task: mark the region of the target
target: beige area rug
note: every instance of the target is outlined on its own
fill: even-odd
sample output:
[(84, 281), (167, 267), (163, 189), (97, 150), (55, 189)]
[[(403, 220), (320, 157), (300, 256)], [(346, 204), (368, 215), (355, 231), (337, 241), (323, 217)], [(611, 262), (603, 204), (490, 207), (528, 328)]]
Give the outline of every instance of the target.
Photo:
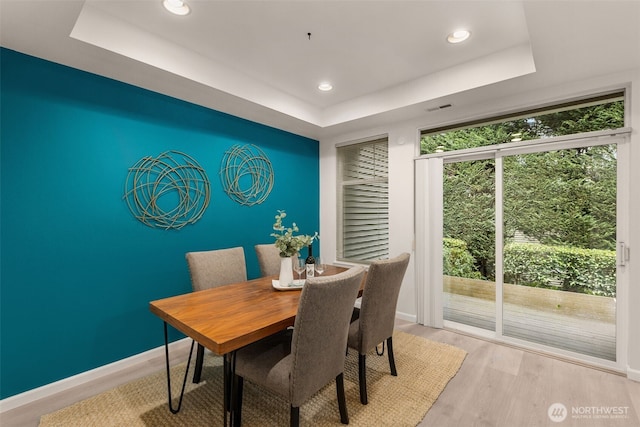
[[(374, 352), (367, 356), (367, 378), (369, 405), (361, 405), (359, 398), (357, 352), (350, 350), (345, 363), (345, 387), (350, 426), (417, 426), (451, 379), (455, 376), (467, 353), (458, 348), (397, 331), (394, 334), (394, 350), (398, 376), (390, 376), (387, 354), (379, 358)], [(167, 403), (166, 372), (163, 371), (121, 386), (42, 417), (40, 426), (121, 427), (146, 426), (150, 427), (177, 426), (194, 427), (201, 426), (222, 425), (222, 358), (208, 354), (205, 361), (201, 384), (193, 385), (189, 376), (181, 411), (175, 415), (170, 413)], [(245, 381), (242, 416), (243, 427), (289, 426), (289, 405), (283, 400)], [(340, 426), (335, 385), (333, 381), (300, 408), (301, 425), (314, 426)], [(173, 395), (179, 394), (186, 363), (171, 368)]]

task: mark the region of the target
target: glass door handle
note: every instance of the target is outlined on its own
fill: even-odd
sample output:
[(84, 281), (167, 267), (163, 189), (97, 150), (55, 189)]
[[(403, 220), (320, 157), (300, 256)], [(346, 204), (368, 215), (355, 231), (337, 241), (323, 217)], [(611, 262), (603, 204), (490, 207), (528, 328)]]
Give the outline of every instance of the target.
[(630, 258), (630, 248), (623, 242), (618, 242), (618, 248), (617, 255), (619, 260), (618, 265), (621, 266), (626, 266)]

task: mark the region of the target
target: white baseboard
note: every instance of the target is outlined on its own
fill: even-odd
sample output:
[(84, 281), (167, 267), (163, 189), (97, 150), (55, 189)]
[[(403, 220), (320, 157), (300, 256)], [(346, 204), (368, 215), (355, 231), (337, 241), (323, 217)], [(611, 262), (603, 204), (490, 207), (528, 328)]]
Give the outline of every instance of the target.
[[(0, 418), (3, 413), (63, 393), (82, 388), (90, 389), (92, 394), (97, 394), (133, 380), (143, 377), (157, 371), (165, 365), (165, 350), (163, 346), (76, 375), (0, 400)], [(187, 338), (169, 344), (170, 362), (186, 361), (192, 340)], [(114, 380), (103, 381), (107, 378), (118, 378), (114, 384)]]
[[(417, 316), (414, 314), (409, 314), (396, 311), (396, 318), (414, 323), (417, 323)], [(358, 298), (355, 303), (354, 306), (358, 308), (362, 307), (361, 306), (361, 298)]]
[[(46, 413), (65, 407), (81, 398), (86, 398), (114, 388), (118, 386), (161, 370), (165, 368), (165, 360), (164, 345), (148, 351), (49, 384), (0, 400), (0, 419), (6, 413), (15, 409), (32, 405), (46, 407)], [(170, 364), (186, 361), (192, 340), (187, 338), (169, 344)], [(415, 323), (417, 316), (404, 313), (396, 313), (397, 318)], [(640, 379), (640, 372), (629, 370), (629, 379), (633, 375)], [(356, 307), (360, 305), (358, 300)], [(53, 407), (51, 401), (55, 402)]]
[(410, 314), (398, 312), (396, 312), (396, 317), (402, 320), (408, 321), (413, 323), (417, 323), (417, 316), (414, 314)]
[(627, 367), (627, 378), (634, 381), (639, 382), (640, 382), (640, 370), (633, 369), (629, 367)]

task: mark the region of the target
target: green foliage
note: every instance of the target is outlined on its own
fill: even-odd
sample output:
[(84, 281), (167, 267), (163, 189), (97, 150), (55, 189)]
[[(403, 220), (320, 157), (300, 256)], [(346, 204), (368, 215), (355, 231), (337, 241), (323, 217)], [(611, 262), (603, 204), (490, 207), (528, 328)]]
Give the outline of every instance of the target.
[(476, 269), (483, 278), (492, 279), (494, 275), (495, 255), (495, 228), (494, 164), (492, 160), (446, 164), (444, 170), (443, 192), (444, 196), (443, 214), (444, 228), (444, 237), (463, 240), (468, 245), (468, 249), (475, 261)]
[(467, 244), (463, 241), (458, 239), (443, 238), (443, 270), (444, 275), (468, 278), (479, 279), (481, 276), (479, 272), (475, 270), (475, 260), (467, 248)]
[(293, 235), (294, 231), (298, 233), (299, 229), (295, 222), (288, 228), (282, 225), (282, 221), (287, 215), (284, 210), (278, 210), (278, 213), (275, 217), (276, 222), (272, 225), (275, 232), (270, 235), (275, 238), (275, 246), (279, 249), (281, 257), (289, 257), (294, 255), (299, 252), (300, 249), (311, 244), (318, 235), (317, 231), (313, 236), (305, 235)]
[(504, 269), (505, 283), (547, 288), (611, 297), (616, 297), (616, 256), (615, 251), (592, 249), (584, 249), (573, 247), (551, 246), (528, 243), (511, 243), (504, 246)]
[(591, 147), (514, 156), (504, 158), (504, 203), (505, 235), (513, 236), (516, 230), (545, 244), (552, 245), (564, 245), (586, 248), (614, 250), (616, 238), (616, 145)]
[(613, 102), (551, 113), (537, 117), (535, 125), (536, 133), (533, 138), (567, 135), (583, 132), (620, 128), (624, 126), (624, 102), (621, 100)]
[[(505, 241), (510, 242), (517, 231), (546, 245), (564, 246), (586, 249), (614, 250), (616, 240), (616, 194), (617, 154), (615, 145), (606, 145), (503, 157), (503, 212)], [(482, 278), (495, 280), (495, 160), (484, 160), (445, 164), (443, 185), (444, 199), (444, 237), (464, 240)], [(624, 127), (624, 101), (618, 100), (576, 108), (572, 107), (546, 114), (511, 119), (504, 122), (448, 131), (443, 133), (424, 135), (421, 141), (421, 154), (465, 149), (511, 142), (516, 138), (527, 140)], [(581, 285), (574, 281), (567, 288), (578, 289)]]
[(499, 144), (509, 142), (511, 137), (510, 126), (504, 126), (501, 124), (491, 124), (476, 128), (454, 130), (438, 134), (423, 135), (421, 139), (421, 154), (425, 154), (434, 153), (440, 151), (451, 151)]
[(620, 100), (600, 104), (571, 109), (571, 108), (546, 114), (516, 118), (497, 123), (487, 124), (477, 127), (457, 129), (435, 134), (424, 134), (421, 139), (421, 154), (429, 154), (441, 151), (451, 151), (507, 143), (513, 141), (516, 137), (522, 141), (594, 131), (624, 127), (624, 102)]

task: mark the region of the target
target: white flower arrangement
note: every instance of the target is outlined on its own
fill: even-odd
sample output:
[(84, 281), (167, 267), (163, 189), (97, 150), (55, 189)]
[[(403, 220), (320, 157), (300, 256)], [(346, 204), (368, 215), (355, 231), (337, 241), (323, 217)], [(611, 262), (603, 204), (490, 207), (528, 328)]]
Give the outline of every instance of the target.
[(294, 255), (299, 252), (300, 249), (311, 244), (318, 235), (317, 231), (313, 236), (305, 235), (293, 235), (294, 232), (300, 231), (295, 222), (288, 228), (282, 225), (282, 221), (286, 216), (286, 212), (283, 210), (278, 210), (278, 213), (275, 217), (276, 222), (272, 225), (275, 232), (270, 235), (275, 237), (275, 246), (279, 249), (281, 257), (289, 257)]

